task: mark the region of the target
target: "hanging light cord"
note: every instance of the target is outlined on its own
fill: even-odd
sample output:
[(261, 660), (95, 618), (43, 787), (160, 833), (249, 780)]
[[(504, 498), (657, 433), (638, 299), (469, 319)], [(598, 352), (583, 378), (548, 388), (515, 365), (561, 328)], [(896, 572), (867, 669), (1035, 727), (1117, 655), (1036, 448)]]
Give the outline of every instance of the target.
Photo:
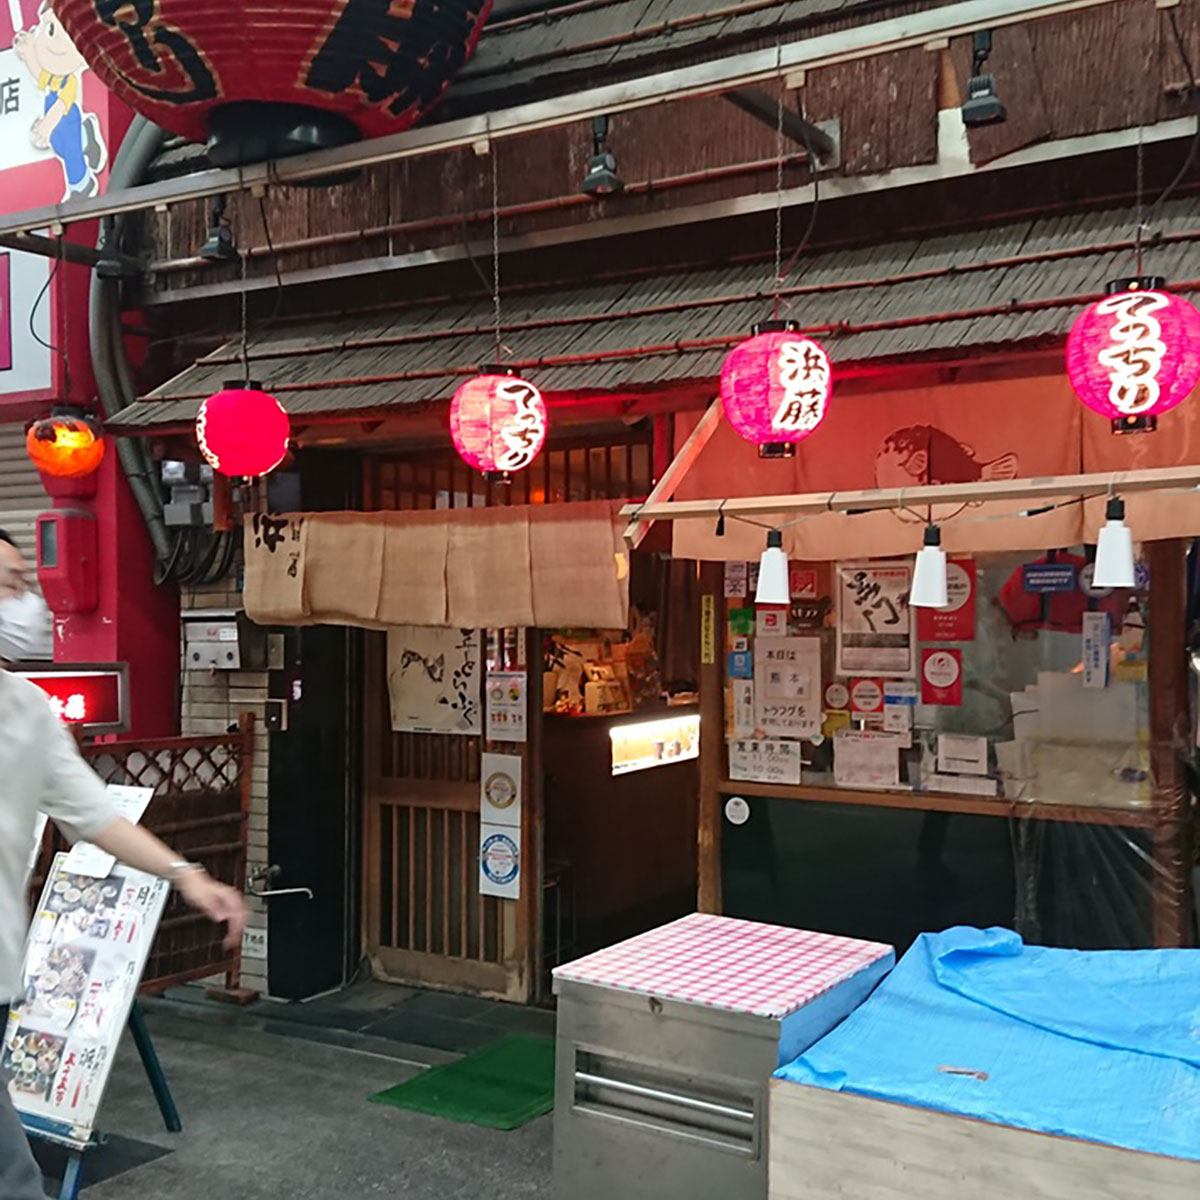
[(248, 307), (247, 284), (247, 263), (248, 253), (243, 251), (241, 257), (241, 285), (240, 304), (241, 326), (241, 354), (244, 372), (244, 382), (248, 383), (250, 379), (250, 363), (248, 351)]
[(781, 74), (782, 52), (781, 42), (778, 38), (776, 43), (777, 101), (775, 195), (774, 260), (774, 284), (773, 317), (779, 319), (783, 279), (782, 264), (782, 238), (784, 159), (784, 104), (785, 82)]
[(1154, 224), (1162, 207), (1182, 182), (1192, 168), (1200, 148), (1200, 91), (1191, 59), (1179, 28), (1176, 10), (1172, 8), (1167, 13), (1174, 43), (1187, 75), (1189, 100), (1197, 121), (1197, 128), (1192, 138), (1187, 156), (1173, 179), (1168, 183), (1151, 208), (1149, 223)]
[(498, 146), (494, 141), (490, 143), (491, 165), (492, 215), (492, 278), (494, 321), (495, 355), (497, 363), (502, 359), (502, 330), (500, 284), (499, 204), (498, 169)]
[[(28, 326), (30, 334), (37, 343), (61, 359), (63, 372), (63, 393), (66, 398), (70, 399), (70, 362), (67, 348), (44, 340), (39, 334), (35, 326), (37, 313), (53, 284), (64, 262), (63, 234), (59, 233), (57, 239), (57, 252), (54, 264), (36, 298), (30, 312)], [(70, 304), (63, 304), (64, 340), (69, 344), (69, 318)]]
[(1143, 273), (1144, 245), (1144, 237), (1146, 230), (1144, 207), (1144, 126), (1139, 124), (1138, 131), (1136, 173), (1135, 252), (1137, 276), (1141, 277)]

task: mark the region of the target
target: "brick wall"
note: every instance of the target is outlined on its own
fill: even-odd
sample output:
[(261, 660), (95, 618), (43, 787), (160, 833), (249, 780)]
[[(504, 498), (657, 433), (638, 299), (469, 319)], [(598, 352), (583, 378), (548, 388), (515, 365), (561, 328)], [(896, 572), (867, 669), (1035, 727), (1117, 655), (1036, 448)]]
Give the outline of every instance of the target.
[[(204, 735), (224, 733), (245, 712), (252, 712), (256, 719), (248, 840), (248, 871), (268, 864), (267, 826), (269, 738), (264, 723), (264, 704), (269, 689), (266, 671), (228, 671), (188, 670), (185, 662), (183, 671), (181, 721), (183, 735)], [(205, 609), (240, 609), (243, 596), (233, 588), (233, 579), (227, 579), (213, 588), (185, 589), (182, 598), (183, 611)], [(243, 986), (268, 994), (267, 965), (264, 959), (243, 957)], [(265, 903), (251, 900), (250, 929), (266, 931), (268, 918)]]

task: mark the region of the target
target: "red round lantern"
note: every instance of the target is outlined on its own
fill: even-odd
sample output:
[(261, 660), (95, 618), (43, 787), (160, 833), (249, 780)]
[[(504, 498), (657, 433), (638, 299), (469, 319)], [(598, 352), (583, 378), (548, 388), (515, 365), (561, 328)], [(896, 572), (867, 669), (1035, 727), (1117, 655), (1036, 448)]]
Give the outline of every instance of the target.
[(450, 425), (453, 442), (462, 459), (485, 474), (514, 472), (529, 466), (541, 450), (546, 439), (548, 420), (545, 404), (538, 390), (531, 384), (503, 366), (491, 365), (481, 368), (481, 374), (465, 382), (454, 394), (450, 408)]
[(413, 125), (431, 108), (474, 49), (492, 0), (412, 0), (403, 6), (374, 0), (291, 0), (285, 4), (252, 3), (247, 0), (54, 0), (54, 13), (101, 81), (136, 112), (193, 141), (210, 140), (210, 160), (217, 166), (229, 166), (400, 131)]
[(105, 444), (99, 424), (93, 418), (67, 410), (56, 410), (52, 415), (34, 422), (28, 430), (26, 441), (27, 453), (38, 470), (49, 476), (66, 479), (80, 478), (92, 474), (99, 468), (105, 453)]
[(827, 354), (818, 342), (800, 335), (796, 322), (770, 321), (753, 327), (753, 336), (736, 347), (725, 359), (721, 373), (721, 393), (724, 410), (731, 424), (744, 439), (763, 447), (800, 442), (815, 430), (825, 415), (832, 389), (831, 369)]
[(1090, 408), (1114, 421), (1129, 422), (1165, 413), (1185, 399), (1200, 380), (1200, 312), (1186, 300), (1165, 291), (1162, 278), (1119, 280), (1108, 285), (1106, 298), (1088, 307), (1076, 320), (1068, 336), (1066, 361), (1069, 378), (1078, 397)]
[(266, 475), (279, 466), (286, 456), (290, 439), (290, 423), (286, 412), (276, 399), (253, 384), (229, 386), (205, 400), (197, 416), (196, 435), (201, 452), (214, 470), (231, 477), (256, 477)]

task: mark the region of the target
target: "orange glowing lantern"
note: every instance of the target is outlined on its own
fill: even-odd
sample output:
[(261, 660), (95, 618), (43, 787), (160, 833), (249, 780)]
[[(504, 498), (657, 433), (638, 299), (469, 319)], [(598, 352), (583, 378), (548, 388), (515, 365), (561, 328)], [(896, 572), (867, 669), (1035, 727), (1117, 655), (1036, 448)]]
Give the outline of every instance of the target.
[(35, 421), (28, 430), (26, 444), (28, 455), (39, 471), (49, 476), (65, 479), (82, 478), (98, 470), (105, 453), (105, 444), (99, 423), (92, 417), (70, 410), (56, 409), (51, 416)]

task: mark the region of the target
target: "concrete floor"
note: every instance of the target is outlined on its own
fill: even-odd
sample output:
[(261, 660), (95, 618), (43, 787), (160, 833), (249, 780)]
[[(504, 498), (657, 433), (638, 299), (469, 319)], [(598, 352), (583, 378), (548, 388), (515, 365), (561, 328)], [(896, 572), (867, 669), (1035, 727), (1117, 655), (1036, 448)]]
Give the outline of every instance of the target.
[(335, 1046), (252, 1028), (233, 1019), (225, 1023), (157, 1009), (147, 1019), (184, 1120), (183, 1134), (166, 1134), (133, 1045), (123, 1045), (102, 1112), (104, 1129), (170, 1151), (165, 1156), (84, 1188), (83, 1200), (268, 1200), (328, 1200), (386, 1195), (415, 1200), (532, 1200), (550, 1197), (551, 1123), (549, 1116), (508, 1134), (367, 1103), (366, 1096), (401, 1081), (447, 1055), (365, 1037), (358, 1046)]

